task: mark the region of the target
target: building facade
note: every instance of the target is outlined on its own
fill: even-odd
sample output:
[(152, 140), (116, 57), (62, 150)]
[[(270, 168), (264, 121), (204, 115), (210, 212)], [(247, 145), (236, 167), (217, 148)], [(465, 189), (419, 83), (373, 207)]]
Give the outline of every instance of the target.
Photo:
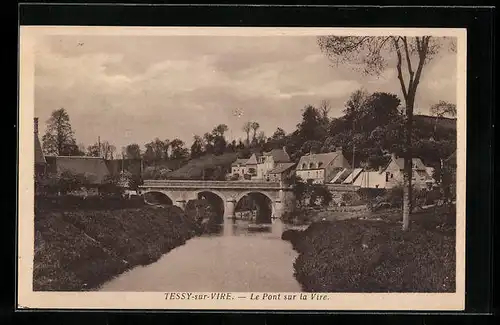
[(317, 184), (322, 184), (331, 180), (337, 173), (346, 168), (350, 168), (350, 165), (343, 155), (341, 149), (334, 152), (315, 154), (309, 154), (301, 157), (296, 168), (296, 175), (304, 181), (310, 181)]
[(268, 152), (263, 153), (260, 157), (257, 157), (257, 174), (255, 179), (264, 180), (269, 180), (269, 172), (277, 167), (279, 167), (286, 163), (290, 163), (290, 158), (284, 147), (281, 149), (274, 149)]

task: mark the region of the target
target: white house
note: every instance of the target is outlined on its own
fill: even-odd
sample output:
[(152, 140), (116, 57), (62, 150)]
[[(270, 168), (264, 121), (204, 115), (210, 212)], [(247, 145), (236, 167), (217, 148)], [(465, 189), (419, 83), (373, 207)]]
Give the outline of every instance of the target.
[(336, 176), (341, 170), (351, 167), (343, 155), (341, 149), (334, 152), (315, 154), (309, 154), (301, 157), (296, 168), (296, 175), (306, 182), (310, 180), (314, 183), (323, 183), (328, 182)]
[(231, 176), (235, 177), (236, 176), (240, 177), (238, 178), (243, 178), (246, 173), (247, 173), (246, 168), (246, 163), (248, 159), (242, 159), (238, 158), (237, 160), (232, 163), (231, 168)]

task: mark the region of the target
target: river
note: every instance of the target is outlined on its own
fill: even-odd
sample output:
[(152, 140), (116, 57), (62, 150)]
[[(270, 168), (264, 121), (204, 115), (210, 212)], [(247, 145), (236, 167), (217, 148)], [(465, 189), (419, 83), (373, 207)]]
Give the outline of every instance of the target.
[(293, 264), (297, 254), (292, 248), (289, 242), (281, 240), (281, 233), (290, 227), (278, 220), (270, 224), (258, 226), (247, 221), (226, 219), (220, 229), (214, 233), (190, 239), (183, 245), (172, 250), (164, 255), (156, 262), (147, 266), (138, 266), (120, 275), (102, 286), (100, 291), (157, 292), (178, 291), (201, 292), (257, 292), (261, 291), (282, 292), (301, 292), (300, 286), (293, 276)]

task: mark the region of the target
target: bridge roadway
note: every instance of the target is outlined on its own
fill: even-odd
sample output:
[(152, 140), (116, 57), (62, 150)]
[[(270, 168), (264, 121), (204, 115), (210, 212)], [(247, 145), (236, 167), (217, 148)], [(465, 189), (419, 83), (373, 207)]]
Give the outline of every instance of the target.
[(254, 181), (212, 181), (190, 180), (145, 180), (143, 185), (139, 186), (139, 192), (144, 195), (147, 204), (146, 193), (160, 193), (166, 196), (171, 200), (173, 204), (185, 210), (186, 203), (191, 200), (198, 199), (200, 194), (204, 192), (209, 192), (218, 196), (224, 203), (224, 216), (227, 218), (234, 218), (236, 205), (244, 196), (254, 193), (259, 193), (267, 197), (271, 203), (273, 218), (281, 218), (284, 212), (291, 210), (294, 206), (294, 198), (292, 188), (280, 182)]

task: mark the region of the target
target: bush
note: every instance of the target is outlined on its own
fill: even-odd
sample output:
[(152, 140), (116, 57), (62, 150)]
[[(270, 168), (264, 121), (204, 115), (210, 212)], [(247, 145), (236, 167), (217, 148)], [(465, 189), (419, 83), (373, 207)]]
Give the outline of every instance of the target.
[(409, 232), (402, 232), (400, 224), (384, 222), (353, 220), (315, 223), (301, 233), (293, 247), (300, 253), (294, 264), (295, 276), (306, 292), (455, 292), (455, 234), (445, 234), (416, 226)]

